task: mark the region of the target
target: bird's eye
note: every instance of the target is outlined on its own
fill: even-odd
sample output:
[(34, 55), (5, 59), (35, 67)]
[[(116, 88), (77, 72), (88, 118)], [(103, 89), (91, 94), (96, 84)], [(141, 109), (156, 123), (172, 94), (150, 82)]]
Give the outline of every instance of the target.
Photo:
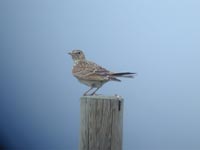
[(81, 54), (81, 52), (77, 52), (77, 54)]

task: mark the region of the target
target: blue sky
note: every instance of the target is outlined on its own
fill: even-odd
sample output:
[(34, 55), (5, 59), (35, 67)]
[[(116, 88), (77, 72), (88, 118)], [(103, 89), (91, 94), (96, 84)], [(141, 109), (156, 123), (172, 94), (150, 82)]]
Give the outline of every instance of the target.
[(105, 1), (53, 0), (20, 0), (16, 1), (12, 0), (2, 1), (0, 3), (0, 41), (1, 83), (0, 136), (0, 144), (12, 148), (30, 148), (35, 149), (40, 148), (65, 149), (74, 150), (78, 148), (79, 138), (79, 98), (87, 88), (79, 83), (71, 74), (72, 60), (66, 53), (73, 49), (83, 49), (87, 58), (113, 71), (128, 71), (137, 72), (138, 76), (134, 80), (125, 79), (120, 83), (111, 82), (99, 90), (99, 94), (110, 95), (119, 94), (125, 99), (123, 139), (124, 150), (174, 150), (183, 149), (187, 150), (200, 149), (199, 141), (200, 137), (200, 104), (199, 81), (200, 71), (199, 67), (200, 61), (200, 41), (200, 0), (169, 0), (165, 1), (153, 0), (126, 0), (122, 1), (116, 0)]

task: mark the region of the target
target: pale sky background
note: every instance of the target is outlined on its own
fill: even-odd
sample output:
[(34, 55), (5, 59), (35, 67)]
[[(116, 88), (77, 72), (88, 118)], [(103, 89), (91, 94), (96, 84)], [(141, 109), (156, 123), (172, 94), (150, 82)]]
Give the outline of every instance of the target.
[(66, 53), (73, 49), (78, 48), (84, 50), (87, 58), (113, 71), (128, 71), (137, 72), (138, 76), (134, 79), (124, 79), (122, 83), (113, 82), (106, 84), (98, 93), (106, 95), (120, 94), (125, 100), (123, 138), (123, 150), (200, 150), (200, 144), (200, 40), (200, 0), (194, 0), (111, 0), (107, 1), (75, 0), (0, 0), (0, 79), (0, 147), (7, 149), (29, 149), (36, 150), (44, 148), (54, 150), (77, 150), (79, 142), (79, 99), (83, 92), (89, 88), (80, 84), (71, 74), (72, 60)]

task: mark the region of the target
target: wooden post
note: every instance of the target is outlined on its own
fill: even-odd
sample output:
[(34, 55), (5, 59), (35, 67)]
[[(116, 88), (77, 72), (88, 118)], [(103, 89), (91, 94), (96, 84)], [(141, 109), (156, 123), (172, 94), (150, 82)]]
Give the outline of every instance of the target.
[(123, 117), (123, 98), (116, 96), (85, 96), (81, 97), (81, 106), (80, 104), (81, 109), (80, 114), (81, 118), (80, 125), (81, 123), (80, 132), (80, 142), (79, 149), (82, 150), (122, 150), (122, 139)]

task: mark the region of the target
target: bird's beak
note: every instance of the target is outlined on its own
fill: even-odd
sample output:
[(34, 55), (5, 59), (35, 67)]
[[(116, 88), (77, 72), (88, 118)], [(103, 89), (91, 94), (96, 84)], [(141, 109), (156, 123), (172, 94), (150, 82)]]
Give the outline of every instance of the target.
[(72, 53), (70, 52), (67, 53), (70, 55), (72, 55)]

